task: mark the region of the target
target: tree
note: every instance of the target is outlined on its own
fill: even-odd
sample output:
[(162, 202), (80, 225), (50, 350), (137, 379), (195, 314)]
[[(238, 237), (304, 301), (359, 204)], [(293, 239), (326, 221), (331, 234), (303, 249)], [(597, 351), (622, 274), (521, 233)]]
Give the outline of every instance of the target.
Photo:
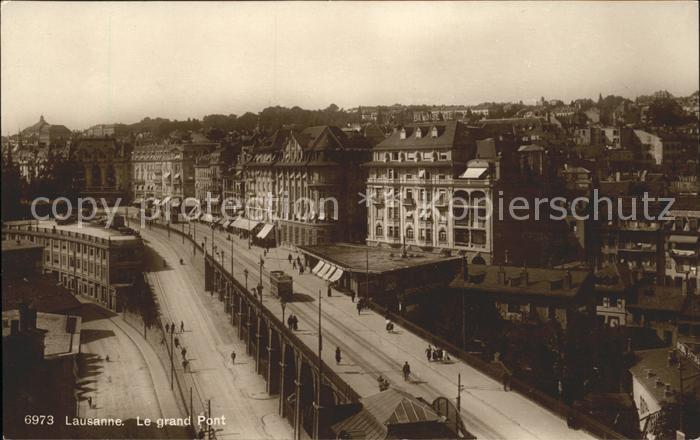
[(2, 154), (2, 186), (1, 203), (2, 209), (0, 216), (4, 221), (17, 219), (21, 217), (21, 204), (22, 180), (19, 168), (12, 158), (12, 147), (8, 146), (7, 154)]
[(684, 124), (687, 120), (682, 108), (676, 100), (668, 98), (661, 98), (653, 101), (650, 106), (648, 112), (648, 117), (652, 124), (658, 126), (675, 126)]
[(127, 291), (125, 306), (126, 310), (136, 314), (140, 316), (144, 324), (144, 336), (145, 338), (147, 329), (155, 324), (160, 313), (158, 304), (156, 300), (155, 295), (150, 286), (146, 281), (143, 273), (136, 276), (132, 285)]

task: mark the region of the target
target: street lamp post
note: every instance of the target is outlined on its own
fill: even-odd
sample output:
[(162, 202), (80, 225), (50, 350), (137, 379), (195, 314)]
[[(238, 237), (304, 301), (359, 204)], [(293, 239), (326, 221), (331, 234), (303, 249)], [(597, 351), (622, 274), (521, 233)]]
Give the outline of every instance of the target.
[(285, 298), (280, 297), (280, 303), (282, 311), (282, 322), (285, 322), (285, 317), (286, 301), (283, 299)]
[(203, 250), (206, 258), (207, 252), (207, 238), (205, 235), (204, 239), (204, 243)]
[(263, 287), (262, 272), (264, 261), (261, 256), (259, 266), (259, 282), (258, 287), (260, 298), (261, 303), (262, 301), (262, 293)]

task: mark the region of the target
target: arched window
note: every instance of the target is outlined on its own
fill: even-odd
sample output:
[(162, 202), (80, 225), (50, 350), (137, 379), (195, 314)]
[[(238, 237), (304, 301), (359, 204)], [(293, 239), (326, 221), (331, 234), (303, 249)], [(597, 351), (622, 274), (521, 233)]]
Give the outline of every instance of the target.
[(447, 240), (447, 233), (445, 229), (441, 229), (440, 228), (438, 237), (440, 242), (446, 242)]
[(406, 238), (409, 239), (413, 239), (414, 237), (414, 232), (413, 227), (409, 225), (406, 229)]
[(383, 236), (383, 229), (381, 224), (379, 224), (376, 226), (375, 235), (379, 237)]

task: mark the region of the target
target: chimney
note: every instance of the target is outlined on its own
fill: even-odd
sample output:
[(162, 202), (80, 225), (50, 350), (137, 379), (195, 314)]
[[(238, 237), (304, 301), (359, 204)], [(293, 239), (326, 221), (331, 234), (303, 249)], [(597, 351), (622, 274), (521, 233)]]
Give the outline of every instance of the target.
[(666, 383), (664, 393), (667, 398), (672, 396), (673, 395), (673, 391), (670, 384), (668, 383)]
[(572, 276), (570, 270), (567, 269), (564, 275), (563, 280), (563, 289), (571, 289), (572, 287)]
[(506, 283), (506, 274), (503, 265), (499, 265), (498, 276), (498, 283), (501, 285), (505, 285)]
[(11, 335), (15, 335), (19, 334), (19, 320), (12, 319), (10, 325), (11, 323), (11, 328), (10, 333)]
[(529, 283), (529, 275), (526, 266), (523, 266), (521, 273), (522, 282), (525, 287), (527, 287)]
[(19, 310), (20, 316), (19, 324), (22, 331), (36, 328), (37, 313), (35, 308), (27, 303), (22, 303)]
[(667, 365), (670, 366), (672, 366), (676, 364), (677, 363), (677, 359), (675, 350), (672, 349), (668, 351), (667, 361)]

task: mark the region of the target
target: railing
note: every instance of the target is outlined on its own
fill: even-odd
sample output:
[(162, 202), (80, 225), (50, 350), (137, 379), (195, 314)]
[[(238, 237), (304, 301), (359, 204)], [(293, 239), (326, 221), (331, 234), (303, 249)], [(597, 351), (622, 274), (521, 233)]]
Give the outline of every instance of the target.
[[(511, 388), (548, 410), (569, 421), (573, 421), (577, 425), (591, 434), (602, 439), (625, 439), (626, 437), (591, 417), (571, 407), (528, 384), (516, 378), (511, 378)], [(383, 316), (388, 316), (393, 321), (432, 344), (446, 349), (451, 355), (460, 359), (475, 369), (497, 381), (502, 381), (502, 368), (493, 363), (487, 362), (480, 358), (457, 347), (451, 343), (429, 332), (417, 325), (390, 311), (386, 308), (370, 300), (370, 307)]]

